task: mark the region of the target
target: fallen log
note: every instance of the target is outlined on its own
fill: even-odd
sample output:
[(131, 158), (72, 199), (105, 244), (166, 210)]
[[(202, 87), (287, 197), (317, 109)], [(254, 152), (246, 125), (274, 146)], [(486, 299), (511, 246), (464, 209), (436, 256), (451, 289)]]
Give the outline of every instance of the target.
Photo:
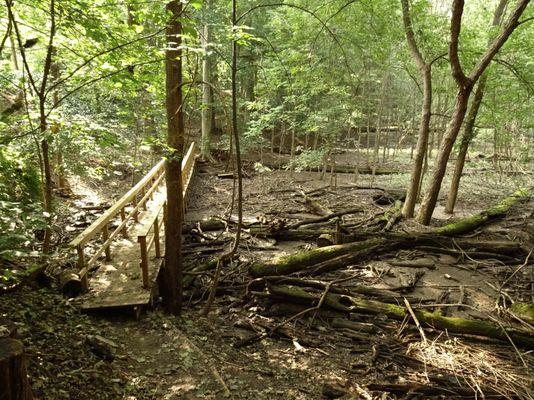
[(81, 294), (83, 290), (82, 282), (80, 276), (76, 273), (71, 270), (65, 270), (60, 274), (59, 279), (59, 284), (61, 292), (66, 296), (70, 298), (75, 297)]
[(226, 223), (220, 219), (213, 218), (191, 223), (184, 224), (182, 228), (182, 233), (188, 233), (195, 229), (201, 228), (199, 229), (204, 232), (208, 231), (212, 231), (223, 230), (226, 228)]
[[(415, 315), (423, 326), (454, 333), (481, 336), (508, 342), (512, 340), (514, 344), (530, 349), (534, 349), (534, 337), (531, 333), (508, 326), (500, 325), (485, 321), (468, 319), (456, 317), (445, 317), (437, 313), (421, 310), (415, 310)], [(354, 313), (383, 314), (390, 318), (403, 321), (409, 314), (405, 308), (395, 304), (384, 303), (374, 300), (370, 300), (357, 296), (350, 296), (332, 293), (324, 294), (323, 305), (332, 309), (343, 312)], [(302, 288), (293, 286), (279, 286), (273, 285), (268, 287), (269, 294), (278, 299), (309, 305), (315, 304), (321, 299), (321, 294), (308, 292)]]
[[(407, 172), (401, 169), (388, 168), (384, 166), (380, 167), (379, 166), (359, 165), (337, 165), (339, 164), (334, 165), (328, 164), (326, 170), (330, 173), (332, 168), (334, 173), (339, 173), (354, 174), (357, 168), (358, 173), (365, 175), (371, 174), (376, 175), (381, 175), (402, 174)], [(282, 162), (264, 162), (263, 165), (272, 169), (288, 169), (286, 163)]]
[(252, 265), (249, 272), (255, 277), (259, 277), (271, 275), (284, 275), (292, 273), (313, 265), (340, 257), (349, 254), (357, 258), (356, 253), (371, 249), (376, 249), (377, 247), (386, 243), (386, 239), (382, 238), (374, 238), (361, 242), (357, 242), (348, 244), (328, 246), (294, 254), (278, 257), (266, 263), (257, 263)]
[[(479, 241), (471, 239), (458, 238), (454, 239), (444, 236), (437, 236), (430, 233), (421, 234), (383, 233), (381, 235), (362, 241), (322, 247), (290, 255), (284, 255), (263, 263), (255, 263), (250, 268), (251, 275), (255, 277), (286, 275), (300, 271), (307, 270), (307, 274), (314, 275), (331, 271), (368, 260), (393, 250), (423, 246), (441, 246), (447, 249), (454, 247), (475, 249), (479, 246), (487, 252), (486, 257), (495, 254), (496, 258), (503, 257), (503, 252), (514, 252), (520, 250), (520, 245), (516, 242), (490, 241)], [(478, 254), (471, 251), (465, 254)]]
[[(334, 293), (351, 295), (355, 293), (372, 297), (376, 300), (395, 303), (403, 298), (407, 298), (410, 302), (419, 303), (426, 301), (431, 301), (434, 299), (424, 299), (406, 295), (402, 295), (396, 292), (390, 290), (371, 287), (370, 286), (357, 284), (348, 286), (338, 287), (339, 286), (330, 287), (329, 292)], [(287, 285), (311, 288), (315, 289), (324, 290), (328, 287), (328, 282), (318, 280), (297, 278), (281, 276), (267, 276), (251, 287), (257, 290), (263, 289), (265, 285), (259, 286), (258, 284), (262, 281), (277, 285)]]
[(26, 362), (24, 348), (21, 342), (15, 339), (9, 338), (0, 339), (0, 399), (5, 400), (32, 400), (33, 396), (27, 374)]
[(360, 207), (336, 212), (334, 212), (321, 217), (304, 220), (291, 224), (286, 228), (291, 229), (295, 229), (300, 227), (300, 226), (318, 223), (328, 221), (331, 219), (340, 217), (349, 214), (361, 213), (364, 210)]
[(482, 212), (456, 221), (435, 229), (434, 232), (440, 235), (453, 236), (463, 234), (474, 230), (486, 223), (489, 220), (506, 215), (511, 208), (521, 202), (529, 198), (532, 191), (531, 189), (523, 188), (519, 189), (511, 195), (505, 198), (497, 204)]

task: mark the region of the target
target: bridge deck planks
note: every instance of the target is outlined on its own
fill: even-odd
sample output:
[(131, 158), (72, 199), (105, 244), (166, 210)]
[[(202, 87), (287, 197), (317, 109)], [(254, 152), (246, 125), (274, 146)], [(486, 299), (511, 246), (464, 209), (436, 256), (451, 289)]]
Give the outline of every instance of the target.
[[(166, 195), (166, 191), (164, 187), (154, 194), (154, 198), (148, 202), (146, 211), (139, 212), (139, 223), (131, 227), (128, 231), (128, 237), (116, 240), (111, 247), (112, 257), (111, 261), (102, 260), (98, 269), (89, 275), (89, 291), (74, 301), (82, 310), (91, 310), (108, 308), (131, 307), (150, 304), (156, 288), (156, 281), (163, 259), (155, 257), (155, 250), (154, 245), (149, 253), (149, 261), (148, 265), (150, 285), (148, 289), (143, 289), (141, 268), (139, 263), (140, 257), (140, 250), (136, 233), (154, 214), (152, 210), (162, 202)], [(164, 234), (163, 229), (160, 233), (162, 245), (162, 254), (164, 254)], [(147, 236), (147, 241), (151, 240), (153, 230)]]

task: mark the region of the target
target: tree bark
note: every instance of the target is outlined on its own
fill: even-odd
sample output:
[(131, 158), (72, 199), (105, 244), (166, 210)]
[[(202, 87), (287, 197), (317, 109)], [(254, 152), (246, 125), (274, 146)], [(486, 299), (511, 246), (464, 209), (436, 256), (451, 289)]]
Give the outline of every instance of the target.
[(210, 9), (210, 5), (209, 1), (205, 1), (204, 5), (205, 11), (204, 19), (203, 23), (201, 41), (202, 47), (205, 52), (202, 65), (202, 100), (201, 123), (201, 155), (203, 159), (209, 159), (211, 155), (211, 139), (213, 131), (212, 120), (213, 122), (213, 91), (210, 85), (212, 78), (212, 58), (209, 47), (211, 43), (211, 28), (207, 20), (207, 13)]
[[(466, 123), (455, 166), (445, 210), (446, 213), (452, 214), (456, 203), (459, 187), (460, 180), (462, 174), (469, 145), (474, 136), (474, 127), (484, 94), (487, 78), (487, 73), (482, 75), (479, 82), (468, 114)], [(508, 0), (500, 0), (493, 17), (492, 26), (498, 26), (501, 22)]]
[(166, 98), (167, 120), (167, 142), (170, 152), (167, 159), (166, 166), (167, 208), (167, 218), (165, 222), (165, 262), (163, 268), (162, 294), (165, 310), (169, 313), (179, 313), (182, 305), (182, 272), (181, 235), (183, 220), (183, 194), (181, 174), (181, 166), (184, 144), (184, 123), (182, 107), (182, 52), (180, 48), (182, 28), (179, 18), (182, 13), (182, 3), (178, 1), (172, 1), (167, 4), (167, 9), (171, 13), (167, 24), (166, 33), (167, 46), (166, 55)]
[(431, 70), (431, 66), (426, 66), (422, 72), (423, 80), (423, 96), (422, 115), (417, 142), (415, 150), (415, 154), (410, 183), (407, 192), (407, 197), (403, 207), (402, 213), (405, 218), (413, 218), (415, 206), (419, 194), (425, 156), (428, 146), (429, 131), (431, 115), (432, 95)]
[(478, 84), (476, 91), (469, 110), (466, 123), (457, 158), (449, 192), (445, 209), (446, 213), (452, 214), (456, 203), (460, 180), (462, 174), (469, 145), (474, 135), (474, 127), (477, 115), (482, 101), (486, 80), (485, 76), (483, 76)]
[(9, 338), (2, 338), (0, 341), (0, 399), (5, 400), (32, 400), (33, 396), (27, 375), (27, 372), (24, 348), (21, 342), (17, 340)]
[(423, 101), (421, 113), (421, 119), (415, 153), (415, 157), (412, 170), (410, 183), (407, 192), (407, 197), (402, 210), (402, 215), (407, 218), (413, 218), (415, 206), (420, 190), (420, 186), (425, 156), (427, 150), (430, 126), (432, 99), (432, 90), (431, 65), (426, 63), (419, 49), (415, 37), (409, 7), (408, 0), (401, 0), (404, 27), (408, 45), (413, 58), (419, 70), (423, 84)]

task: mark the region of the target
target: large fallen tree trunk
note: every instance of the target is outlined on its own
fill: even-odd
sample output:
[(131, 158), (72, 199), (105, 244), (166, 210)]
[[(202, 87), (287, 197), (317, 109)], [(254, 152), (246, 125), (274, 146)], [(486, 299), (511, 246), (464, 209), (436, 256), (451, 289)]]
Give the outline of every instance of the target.
[(303, 269), (307, 267), (350, 254), (356, 258), (362, 252), (367, 253), (372, 250), (377, 250), (382, 246), (386, 246), (388, 241), (384, 238), (373, 238), (365, 241), (339, 245), (328, 246), (294, 254), (278, 257), (266, 263), (257, 263), (252, 265), (250, 271), (253, 276), (258, 277), (273, 275), (286, 275)]
[[(311, 305), (315, 304), (324, 296), (323, 305), (334, 310), (349, 313), (365, 313), (386, 315), (390, 318), (403, 321), (410, 315), (405, 308), (395, 304), (384, 303), (374, 300), (370, 300), (354, 295), (350, 296), (341, 294), (309, 292), (300, 287), (290, 286), (279, 286), (273, 285), (268, 287), (269, 293), (275, 298), (282, 300), (295, 302), (301, 304)], [(454, 317), (445, 317), (439, 314), (422, 310), (415, 310), (414, 313), (421, 324), (438, 330), (444, 330), (453, 333), (482, 336), (505, 341), (513, 341), (514, 345), (519, 345), (528, 349), (534, 349), (534, 337), (531, 333), (519, 330), (512, 327), (500, 325), (492, 322)]]
[(418, 246), (451, 248), (472, 249), (482, 250), (486, 252), (500, 255), (516, 253), (522, 249), (517, 242), (491, 241), (479, 241), (468, 238), (453, 238), (431, 234), (404, 234), (394, 233), (388, 234), (384, 233), (379, 236), (362, 241), (330, 246), (322, 247), (299, 253), (277, 257), (267, 262), (253, 264), (250, 268), (251, 275), (255, 277), (285, 275), (306, 270), (308, 275), (316, 275), (345, 267), (352, 264), (357, 264), (396, 249), (413, 248)]
[[(396, 174), (401, 174), (406, 172), (400, 169), (390, 168), (383, 166), (380, 167), (376, 166), (376, 167), (365, 165), (355, 166), (357, 165), (335, 165), (327, 164), (326, 171), (331, 172), (332, 168), (334, 173), (344, 173), (351, 174), (355, 173), (357, 167), (359, 174), (387, 175)], [(283, 162), (264, 162), (263, 165), (272, 169), (283, 169), (287, 168), (287, 163)]]

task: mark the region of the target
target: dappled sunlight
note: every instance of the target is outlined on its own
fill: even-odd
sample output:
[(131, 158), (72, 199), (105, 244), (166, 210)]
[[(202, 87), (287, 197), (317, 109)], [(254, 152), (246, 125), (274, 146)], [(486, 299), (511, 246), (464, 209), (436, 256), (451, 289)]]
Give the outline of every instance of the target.
[[(426, 372), (437, 368), (445, 380), (447, 373), (462, 386), (471, 388), (477, 396), (491, 395), (491, 391), (507, 397), (513, 392), (522, 398), (528, 398), (530, 389), (534, 383), (534, 377), (525, 372), (532, 369), (534, 365), (532, 358), (519, 350), (515, 354), (507, 348), (492, 346), (484, 346), (456, 338), (447, 339), (442, 335), (436, 339), (428, 342), (420, 341), (411, 343), (407, 350), (407, 354), (421, 361), (425, 365), (425, 369), (420, 371), (419, 377), (425, 378)], [(427, 378), (426, 383), (432, 383)]]

